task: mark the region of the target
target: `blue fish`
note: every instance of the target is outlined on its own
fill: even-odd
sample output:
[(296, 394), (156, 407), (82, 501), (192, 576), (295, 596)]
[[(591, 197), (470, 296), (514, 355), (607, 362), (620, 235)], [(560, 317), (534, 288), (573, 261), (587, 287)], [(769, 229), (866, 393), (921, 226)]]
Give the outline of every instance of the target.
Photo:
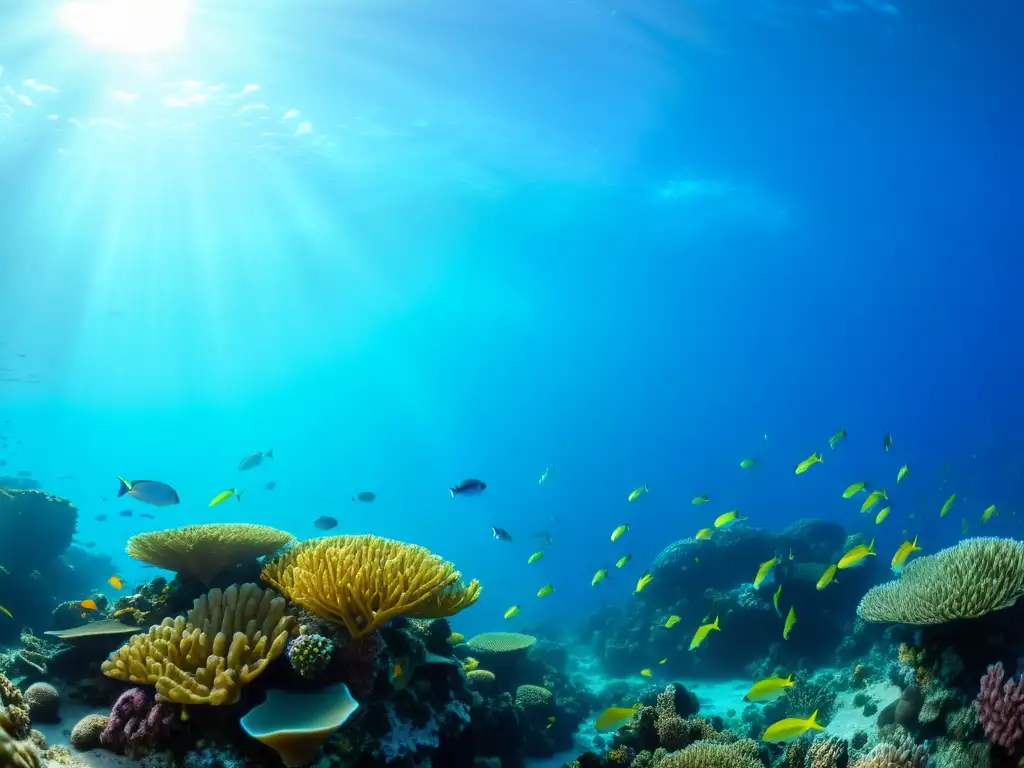
[(265, 452), (255, 452), (243, 458), (238, 467), (239, 470), (249, 470), (261, 464), (264, 458), (271, 459), (273, 458), (273, 449), (271, 449)]
[(502, 528), (496, 527), (492, 527), (492, 534), (495, 539), (501, 541), (511, 542), (512, 538), (511, 534), (506, 530)]
[(160, 507), (180, 504), (180, 499), (176, 491), (167, 484), (157, 481), (146, 480), (128, 481), (118, 475), (120, 485), (117, 496), (129, 495), (141, 502)]
[(456, 486), (449, 488), (450, 495), (454, 499), (456, 495), (475, 496), (480, 494), (487, 488), (486, 483), (476, 479), (466, 479)]

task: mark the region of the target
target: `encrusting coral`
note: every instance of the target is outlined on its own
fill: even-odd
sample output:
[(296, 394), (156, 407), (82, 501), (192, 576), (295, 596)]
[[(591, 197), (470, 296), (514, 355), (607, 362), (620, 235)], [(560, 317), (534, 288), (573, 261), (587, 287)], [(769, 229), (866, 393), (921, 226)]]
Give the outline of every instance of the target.
[(240, 586), (234, 584), (226, 590), (215, 589), (197, 599), (187, 617), (168, 618), (145, 634), (136, 635), (102, 664), (101, 669), (109, 677), (141, 684), (154, 685), (161, 699), (182, 704), (227, 705), (238, 700), (241, 687), (255, 679), (268, 664), (284, 652), (294, 625), (294, 618), (285, 614), (285, 600), (271, 590), (264, 590), (255, 584), (248, 583)]
[(367, 635), (397, 616), (417, 618), (440, 618), (454, 615), (477, 601), (481, 586), (475, 579), (466, 585), (453, 565), (423, 547), (369, 535), (344, 535), (310, 540), (296, 546), (266, 566), (262, 573), (263, 580), (306, 609), (331, 622), (343, 625), (354, 639)]
[(1024, 543), (1009, 539), (990, 537), (979, 537), (962, 541), (933, 555), (921, 557), (907, 565), (898, 579), (873, 587), (862, 599), (857, 610), (859, 616), (867, 621), (927, 625), (939, 624), (960, 619), (976, 618), (1012, 606), (1024, 593)]
[(270, 555), (295, 539), (292, 535), (269, 526), (250, 524), (205, 524), (141, 533), (131, 537), (126, 546), (127, 553), (137, 559), (155, 566), (193, 577), (208, 585), (215, 576), (226, 568), (261, 557)]

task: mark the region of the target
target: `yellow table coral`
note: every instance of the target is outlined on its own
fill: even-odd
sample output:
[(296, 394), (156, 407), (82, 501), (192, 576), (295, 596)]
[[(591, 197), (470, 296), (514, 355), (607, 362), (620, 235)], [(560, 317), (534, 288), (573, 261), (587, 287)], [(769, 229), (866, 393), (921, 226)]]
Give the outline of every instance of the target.
[(347, 535), (320, 538), (301, 543), (264, 567), (262, 578), (293, 601), (329, 621), (344, 625), (354, 639), (366, 635), (396, 616), (402, 615), (415, 618), (439, 618), (454, 615), (477, 601), (481, 587), (476, 579), (465, 585), (454, 565), (422, 547), (370, 535)]
[(271, 590), (264, 590), (255, 584), (233, 585), (226, 590), (215, 589), (197, 599), (187, 617), (167, 618), (159, 625), (151, 627), (148, 633), (136, 635), (101, 665), (105, 675), (116, 679), (155, 686), (159, 698), (182, 704), (227, 705), (238, 700), (241, 688), (259, 675), (267, 665), (283, 652), (294, 627), (294, 618), (285, 615), (286, 601)]

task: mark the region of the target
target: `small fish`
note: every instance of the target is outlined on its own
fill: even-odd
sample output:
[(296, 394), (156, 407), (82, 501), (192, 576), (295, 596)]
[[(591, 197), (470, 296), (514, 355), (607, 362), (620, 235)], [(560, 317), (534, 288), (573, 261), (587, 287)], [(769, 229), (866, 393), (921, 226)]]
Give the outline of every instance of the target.
[(105, 514), (99, 514), (95, 516), (95, 520), (102, 522), (107, 520), (108, 516)]
[(892, 444), (892, 438), (890, 432), (886, 431), (883, 441), (883, 448), (887, 453), (890, 449)]
[(637, 488), (630, 492), (628, 496), (628, 501), (632, 502), (639, 498), (642, 495), (649, 492), (649, 487), (646, 483), (642, 486)]
[(153, 515), (148, 513), (140, 513), (139, 518), (155, 519)]
[(843, 570), (863, 565), (867, 557), (876, 555), (873, 538), (868, 545), (860, 544), (853, 547), (841, 557), (838, 564), (838, 568)]
[(866, 487), (866, 483), (863, 481), (859, 481), (848, 486), (844, 491), (842, 495), (843, 499), (848, 499), (864, 491)]
[(120, 510), (119, 515), (123, 517), (133, 517), (133, 513), (131, 509)]
[(95, 601), (91, 599), (86, 599), (79, 602), (78, 606), (86, 610), (98, 611), (98, 607)]
[(700, 505), (708, 503), (710, 500), (707, 495), (701, 495), (693, 498), (691, 502), (694, 505)]
[(275, 489), (278, 481), (270, 480), (264, 486), (265, 491), (271, 491)]
[(743, 469), (748, 469), (752, 468), (756, 466), (756, 460), (753, 458), (746, 458), (740, 461), (739, 466)]
[(793, 473), (799, 475), (807, 471), (814, 464), (823, 462), (823, 459), (820, 453), (812, 453), (809, 457), (797, 464)]
[(783, 634), (784, 640), (788, 640), (793, 628), (797, 622), (797, 618), (795, 608), (791, 605), (784, 624)]
[(663, 665), (667, 662), (668, 658), (667, 657), (660, 659), (658, 662), (659, 665)]
[(981, 518), (981, 523), (983, 524), (988, 522), (997, 512), (996, 505), (991, 505), (982, 512)]
[(470, 478), (464, 480), (454, 487), (448, 489), (452, 499), (457, 495), (466, 496), (476, 496), (481, 494), (487, 488), (486, 483), (475, 479)]
[(875, 506), (883, 499), (888, 499), (885, 489), (872, 491), (862, 504), (860, 511), (862, 514), (867, 512)]
[(793, 561), (795, 558), (794, 554), (792, 549), (789, 550), (788, 559), (789, 561)]
[(506, 542), (512, 542), (512, 535), (506, 530), (502, 528), (492, 526), (492, 535), (494, 539)]
[(664, 624), (665, 628), (669, 629), (681, 622), (681, 617), (677, 615), (670, 615)]
[(141, 502), (160, 507), (180, 504), (180, 499), (176, 491), (167, 484), (157, 481), (146, 480), (128, 481), (118, 475), (119, 484), (118, 497), (129, 495)]
[(616, 542), (620, 538), (627, 532), (629, 531), (630, 527), (628, 524), (622, 524), (615, 528), (611, 534), (610, 539), (612, 542)]
[(650, 680), (653, 676), (653, 671), (649, 668), (645, 668), (640, 671), (640, 675)]
[(376, 497), (375, 492), (365, 491), (357, 494), (357, 495), (351, 498), (354, 503), (356, 501), (364, 503), (371, 503), (375, 501)]
[(712, 528), (701, 528), (695, 535), (696, 540), (708, 540), (712, 538), (713, 530)]
[(918, 538), (916, 535), (913, 541), (904, 541), (900, 546), (894, 555), (891, 562), (891, 567), (894, 573), (899, 574), (901, 573), (908, 559), (914, 553), (923, 549), (918, 546)]
[(606, 578), (607, 574), (607, 568), (600, 568), (595, 574), (592, 579), (592, 586), (595, 586), (600, 583)]
[(543, 551), (539, 550), (529, 556), (527, 563), (528, 565), (536, 562), (543, 557)]
[(460, 644), (465, 641), (465, 636), (461, 633), (457, 632), (453, 632), (446, 640), (447, 645), (455, 646)]
[(718, 516), (714, 522), (714, 527), (720, 529), (726, 529), (740, 521), (747, 520), (748, 518), (739, 516), (739, 510), (732, 510)]
[(212, 507), (216, 506), (235, 495), (240, 502), (241, 492), (236, 491), (236, 489), (232, 488), (223, 491), (219, 493), (209, 502), (208, 506)]
[(779, 743), (793, 741), (808, 731), (824, 731), (823, 727), (816, 722), (817, 709), (807, 719), (793, 718), (785, 718), (774, 723), (767, 728), (761, 739), (766, 742)]
[(835, 449), (839, 442), (847, 438), (847, 432), (845, 429), (841, 429), (832, 436), (829, 440), (830, 449)]
[(694, 650), (703, 644), (711, 631), (720, 631), (719, 618), (717, 615), (714, 622), (703, 624), (697, 629), (693, 637), (689, 646), (689, 650)]
[(940, 518), (945, 517), (948, 512), (955, 501), (956, 495), (955, 493), (952, 493), (944, 503), (940, 511)]
[(521, 607), (520, 605), (513, 605), (506, 610), (503, 617), (507, 620), (512, 618), (519, 614)]
[(407, 686), (408, 680), (406, 674), (408, 667), (408, 656), (399, 656), (391, 665), (389, 672), (389, 681), (396, 690), (402, 690)]
[(320, 530), (329, 530), (337, 527), (338, 523), (337, 519), (329, 516), (321, 516), (314, 521), (314, 527)]
[(139, 609), (131, 608), (123, 608), (113, 612), (112, 618), (116, 618), (123, 615), (133, 614)]
[(542, 598), (548, 596), (554, 592), (554, 588), (552, 584), (548, 584), (540, 588), (537, 593), (537, 598)]
[(124, 587), (123, 582), (120, 577), (116, 575), (112, 575), (108, 580), (108, 582), (115, 590), (120, 590)]
[(273, 448), (265, 452), (255, 452), (243, 458), (239, 464), (238, 469), (243, 471), (252, 469), (260, 465), (264, 458), (269, 459), (273, 459)]
[(617, 568), (621, 568), (625, 566), (631, 559), (631, 554), (626, 554), (618, 560), (615, 564)]
[(786, 689), (795, 685), (791, 674), (786, 678), (774, 677), (769, 677), (754, 683), (744, 696), (744, 699), (749, 702), (769, 702), (774, 701), (784, 695)]
[(783, 587), (781, 584), (773, 595), (773, 604), (777, 615), (781, 618), (782, 614), (779, 606), (779, 602)]
[(595, 729), (599, 732), (606, 732), (614, 730), (633, 717), (640, 707), (639, 703), (634, 707), (630, 708), (618, 707), (611, 707), (603, 711), (598, 717), (595, 724)]
[(755, 589), (759, 588), (762, 583), (773, 574), (774, 569), (779, 562), (779, 557), (774, 557), (769, 560), (761, 564), (753, 580), (753, 586)]
[(635, 594), (642, 592), (645, 588), (655, 578), (646, 570), (638, 580), (634, 593)]
[(14, 618), (12, 613), (6, 608), (2, 606), (0, 606), (0, 612), (1, 612), (9, 618), (12, 619)]
[(538, 480), (538, 484), (543, 484), (547, 482), (551, 477), (554, 471), (554, 467), (547, 467), (543, 472)]
[(828, 585), (834, 582), (838, 566), (837, 564), (829, 565), (817, 582), (816, 587), (818, 591), (824, 590)]
[(549, 716), (547, 719), (549, 724), (554, 724), (556, 721), (556, 717), (554, 716)]
[(908, 475), (909, 471), (909, 465), (904, 464), (899, 470), (897, 476), (897, 484), (900, 484), (904, 478)]
[(885, 506), (880, 510), (876, 516), (875, 521), (876, 524), (881, 524), (888, 516), (891, 510), (891, 506)]

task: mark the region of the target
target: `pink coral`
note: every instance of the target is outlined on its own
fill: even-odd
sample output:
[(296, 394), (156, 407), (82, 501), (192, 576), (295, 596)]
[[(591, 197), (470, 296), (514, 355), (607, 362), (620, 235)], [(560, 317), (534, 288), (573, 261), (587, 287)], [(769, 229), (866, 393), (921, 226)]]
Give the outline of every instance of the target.
[(1015, 751), (1024, 736), (1024, 675), (1003, 682), (1005, 673), (1001, 662), (988, 667), (987, 673), (981, 678), (978, 705), (979, 718), (986, 736), (991, 743), (1002, 746), (1011, 752)]
[(156, 700), (148, 690), (136, 686), (122, 693), (113, 706), (109, 720), (100, 737), (101, 744), (114, 751), (123, 753), (134, 760), (158, 747), (169, 737), (175, 717), (175, 709), (170, 703)]

